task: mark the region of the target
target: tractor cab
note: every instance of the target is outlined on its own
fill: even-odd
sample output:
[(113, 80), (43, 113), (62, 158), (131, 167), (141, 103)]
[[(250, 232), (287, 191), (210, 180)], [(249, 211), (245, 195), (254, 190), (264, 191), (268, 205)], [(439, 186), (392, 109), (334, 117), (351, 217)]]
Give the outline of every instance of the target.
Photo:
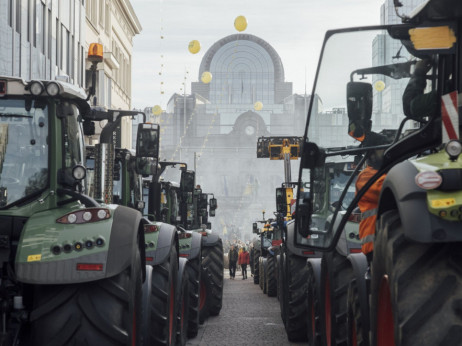
[[(421, 25), (412, 24), (369, 27), (327, 31), (324, 43), (308, 115), (299, 180), (300, 187), (297, 208), (296, 228), (300, 235), (296, 241), (317, 249), (330, 250), (335, 246), (346, 223), (352, 215), (360, 199), (372, 184), (399, 162), (420, 155), (425, 155), (456, 136), (459, 125), (446, 127), (444, 106), (446, 101), (451, 108), (451, 96), (457, 88), (457, 81), (454, 72), (458, 26), (454, 23), (446, 22)], [(345, 160), (356, 163), (342, 183), (343, 191), (328, 204), (326, 192), (326, 175), (330, 162)], [(352, 199), (356, 174), (369, 165), (374, 165), (377, 173)], [(329, 211), (333, 212), (332, 222), (324, 223)], [(335, 193), (337, 189), (333, 186), (330, 193)], [(337, 217), (341, 217), (341, 222), (336, 222)]]

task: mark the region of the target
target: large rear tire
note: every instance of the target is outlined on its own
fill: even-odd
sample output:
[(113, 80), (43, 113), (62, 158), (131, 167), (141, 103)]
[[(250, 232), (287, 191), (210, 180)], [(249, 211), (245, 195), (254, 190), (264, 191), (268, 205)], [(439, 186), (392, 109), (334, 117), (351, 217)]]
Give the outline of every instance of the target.
[(45, 345), (49, 346), (72, 345), (76, 346), (85, 345), (141, 345), (141, 295), (142, 282), (140, 254), (138, 248), (130, 267), (113, 277), (87, 283), (63, 285), (39, 285), (35, 287), (33, 309), (30, 316), (32, 338), (34, 345)]
[(347, 322), (347, 328), (348, 326), (347, 335), (347, 344), (350, 346), (369, 346), (369, 330), (363, 325), (364, 321), (362, 314), (359, 292), (358, 284), (357, 283), (357, 279), (353, 279), (350, 283), (348, 290)]
[(267, 270), (268, 272), (267, 265), (267, 258), (265, 257), (266, 258), (262, 258), (262, 286), (263, 294), (266, 294), (267, 292)]
[(267, 293), (268, 297), (275, 297), (277, 294), (277, 290), (276, 269), (276, 261), (275, 256), (268, 256), (267, 261), (266, 285), (267, 289)]
[(406, 239), (397, 209), (385, 213), (381, 216), (377, 231), (372, 267), (371, 298), (372, 344), (379, 346), (388, 345), (406, 346), (411, 345), (460, 345), (462, 341), (462, 316), (461, 312), (462, 292), (462, 255), (460, 243), (434, 244), (425, 244), (413, 242)]
[(280, 304), (281, 318), (285, 327), (286, 321), (286, 317), (287, 315), (286, 308), (288, 304), (287, 292), (288, 290), (288, 283), (286, 277), (286, 272), (285, 263), (286, 259), (285, 246), (282, 246), (280, 255), (279, 278), (278, 282), (279, 292), (279, 302)]
[(193, 338), (198, 335), (199, 323), (200, 295), (201, 264), (200, 261), (201, 256), (189, 261), (186, 267), (186, 271), (188, 272), (189, 288), (189, 298), (188, 327), (187, 334), (188, 338)]
[(210, 272), (213, 283), (213, 290), (210, 296), (210, 300), (209, 311), (210, 315), (215, 316), (219, 314), (221, 310), (222, 306), (223, 286), (224, 272), (224, 268), (223, 261), (224, 261), (222, 240), (219, 239), (218, 243), (211, 247), (205, 246), (202, 249), (203, 260), (202, 261), (202, 265), (208, 268)]
[(334, 345), (341, 346), (346, 346), (347, 342), (347, 317), (348, 286), (354, 275), (353, 269), (348, 259), (335, 251), (323, 254), (321, 265), (321, 278), (322, 306), (322, 334), (325, 345), (330, 346)]
[(305, 328), (306, 322), (307, 307), (306, 305), (307, 289), (308, 271), (306, 263), (307, 259), (293, 254), (286, 248), (286, 255), (285, 268), (287, 284), (288, 284), (287, 291), (286, 321), (285, 327), (289, 342), (307, 341), (307, 336)]
[[(253, 282), (256, 286), (257, 285), (260, 283), (260, 248), (255, 248), (255, 253), (253, 259)], [(254, 245), (256, 243), (255, 241)]]
[(150, 340), (147, 344), (158, 345), (174, 345), (176, 336), (176, 293), (178, 281), (178, 259), (176, 247), (173, 243), (172, 245), (169, 258), (161, 264), (153, 266), (152, 279), (151, 318), (152, 324), (150, 328)]
[(199, 320), (199, 324), (203, 324), (210, 314), (210, 297), (212, 296), (213, 286), (212, 277), (207, 267), (201, 267), (200, 287)]
[(180, 284), (179, 285), (177, 293), (176, 312), (176, 345), (182, 346), (186, 345), (187, 339), (188, 318), (189, 312), (189, 282), (188, 273), (186, 269), (188, 264), (186, 262), (184, 269), (178, 279)]
[(320, 282), (321, 278), (320, 271), (320, 262), (315, 269), (309, 262), (308, 265), (308, 271), (307, 304), (307, 336), (309, 345), (321, 345), (321, 303), (322, 299), (321, 290), (321, 286)]

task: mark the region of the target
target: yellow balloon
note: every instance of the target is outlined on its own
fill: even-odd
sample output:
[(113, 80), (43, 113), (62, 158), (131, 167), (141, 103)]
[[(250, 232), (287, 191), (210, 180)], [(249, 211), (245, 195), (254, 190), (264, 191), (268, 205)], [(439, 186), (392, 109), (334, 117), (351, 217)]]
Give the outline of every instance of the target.
[(235, 29), (240, 32), (244, 31), (247, 27), (247, 21), (245, 17), (241, 15), (241, 16), (236, 17), (236, 18), (234, 22)]
[(163, 110), (162, 110), (161, 106), (157, 105), (155, 105), (152, 109), (152, 113), (155, 115), (159, 115), (161, 114)]
[(263, 107), (263, 106), (262, 102), (259, 101), (255, 102), (254, 107), (254, 108), (256, 111), (260, 111)]
[(189, 42), (188, 50), (193, 54), (195, 54), (199, 52), (201, 47), (200, 46), (200, 42), (196, 40), (193, 40)]
[(212, 78), (212, 74), (208, 71), (204, 71), (201, 76), (201, 81), (205, 84), (207, 84), (211, 82)]
[(378, 91), (380, 92), (384, 90), (386, 86), (384, 82), (381, 80), (377, 80), (374, 84), (374, 88)]

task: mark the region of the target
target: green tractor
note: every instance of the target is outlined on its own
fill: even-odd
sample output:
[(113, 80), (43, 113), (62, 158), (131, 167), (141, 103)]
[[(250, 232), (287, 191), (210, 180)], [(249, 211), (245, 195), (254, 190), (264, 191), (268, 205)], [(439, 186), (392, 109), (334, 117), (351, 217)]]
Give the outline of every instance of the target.
[[(62, 344), (121, 345), (140, 345), (142, 341), (142, 284), (146, 276), (145, 255), (145, 225), (139, 212), (124, 206), (98, 203), (86, 194), (84, 136), (82, 124), (98, 113), (90, 108), (87, 96), (83, 90), (65, 82), (40, 80), (25, 81), (18, 78), (1, 76), (0, 81), (0, 188), (1, 248), (0, 252), (2, 267), (1, 275), (2, 327), (0, 334), (0, 345), (19, 345), (23, 344), (50, 345), (57, 341)], [(92, 68), (93, 73), (102, 56), (97, 56)], [(143, 159), (149, 160), (151, 154), (147, 153)]]
[[(177, 162), (172, 162), (160, 161), (161, 170), (157, 177), (144, 180), (144, 195), (148, 212), (155, 219), (175, 225), (177, 229), (179, 244), (178, 248), (181, 261), (187, 261), (186, 270), (188, 278), (188, 312), (185, 326), (187, 330), (187, 337), (192, 338), (197, 335), (200, 321), (200, 311), (201, 307), (200, 300), (200, 289), (201, 275), (208, 277), (207, 270), (201, 266), (202, 258), (202, 237), (200, 234), (186, 230), (183, 225), (187, 223), (186, 218), (186, 204), (182, 203), (183, 195), (182, 191), (186, 190), (187, 181), (183, 179), (181, 185), (175, 182), (166, 181), (160, 178), (165, 169), (170, 166), (181, 165), (181, 171), (186, 170), (186, 164)], [(192, 188), (194, 188), (194, 182), (192, 182)]]
[[(345, 226), (359, 202), (368, 191), (378, 189), (376, 214), (368, 213), (363, 218), (375, 216), (375, 234), (364, 237), (363, 246), (373, 245), (373, 253), (368, 260), (361, 254), (347, 256), (356, 275), (349, 283), (347, 302), (347, 342), (352, 345), (454, 345), (460, 343), (461, 320), (458, 307), (462, 290), (461, 259), (462, 171), (458, 93), (462, 86), (460, 68), (462, 4), (456, 0), (425, 1), (410, 17), (400, 14), (401, 1), (394, 1), (398, 13), (403, 17), (404, 24), (327, 31), (316, 77), (307, 120), (299, 179), (299, 191), (294, 229), (310, 249), (331, 252), (336, 247)], [(309, 194), (320, 182), (314, 171), (323, 166), (326, 159), (361, 156), (361, 158), (345, 187), (328, 228), (313, 225), (313, 197)], [(376, 171), (348, 203), (343, 203), (354, 180), (371, 161), (375, 163)], [(323, 110), (343, 109), (347, 112), (319, 112), (315, 98), (323, 101)], [(392, 141), (378, 134), (384, 129), (397, 131)], [(334, 303), (326, 300), (325, 309), (331, 308), (332, 316), (336, 313)], [(327, 344), (338, 345), (338, 339), (326, 336)], [(339, 149), (327, 153), (319, 147)], [(384, 176), (383, 185), (376, 185)], [(341, 204), (346, 210), (340, 214)]]
[[(184, 344), (186, 340), (186, 331), (183, 323), (179, 319), (183, 309), (182, 304), (187, 303), (184, 296), (188, 288), (187, 275), (185, 269), (186, 261), (179, 259), (178, 252), (179, 248), (177, 232), (175, 227), (168, 223), (151, 221), (144, 217), (145, 227), (145, 245), (147, 278), (143, 287), (143, 309), (144, 341), (150, 344), (166, 345), (175, 344), (176, 336), (179, 344)], [(123, 113), (110, 111), (107, 117), (108, 121), (101, 133), (100, 143), (87, 149), (87, 166), (91, 175), (93, 197), (97, 200), (107, 200), (113, 203), (127, 206), (143, 212), (144, 208), (142, 185), (142, 176), (137, 168), (145, 163), (138, 158), (133, 150), (114, 148), (113, 141), (113, 133), (120, 124), (121, 116), (133, 116), (132, 112)], [(146, 171), (141, 173), (157, 175), (159, 126), (145, 123), (139, 125), (138, 131), (142, 134), (147, 131), (154, 131), (156, 140), (150, 144), (155, 158)]]

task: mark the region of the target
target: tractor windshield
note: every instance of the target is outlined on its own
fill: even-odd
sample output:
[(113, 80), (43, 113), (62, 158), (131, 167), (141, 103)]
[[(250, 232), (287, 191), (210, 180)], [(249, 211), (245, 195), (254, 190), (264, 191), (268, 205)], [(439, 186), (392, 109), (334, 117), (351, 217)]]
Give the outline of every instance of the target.
[[(435, 71), (435, 63), (431, 57), (422, 55), (418, 58), (412, 55), (401, 40), (393, 38), (386, 27), (374, 27), (362, 29), (334, 31), (327, 34), (318, 69), (305, 135), (309, 141), (315, 143), (327, 152), (327, 161), (343, 161), (358, 162), (367, 153), (367, 148), (380, 146), (385, 148), (394, 142), (416, 131), (424, 125), (436, 110), (425, 106), (422, 113), (410, 115), (408, 102), (415, 100), (404, 96), (410, 92), (408, 86), (413, 83), (414, 73), (419, 65), (422, 69), (422, 77), (419, 83), (420, 95), (428, 95), (429, 99), (436, 97), (433, 92), (433, 83)], [(324, 171), (329, 170), (329, 162), (323, 168), (317, 168), (309, 174), (310, 170), (302, 167), (300, 174), (301, 186), (311, 186), (313, 201), (312, 235), (302, 240), (303, 244), (323, 248), (331, 246), (335, 230), (324, 229), (325, 222), (315, 222), (320, 213), (325, 217), (335, 209), (339, 210), (346, 209), (351, 203), (355, 193), (354, 179), (349, 179), (351, 172), (332, 174), (328, 172), (316, 173), (319, 169)], [(365, 168), (365, 159), (355, 174)], [(419, 110), (418, 104), (413, 102), (412, 106)], [(426, 104), (431, 105), (436, 103), (431, 101)]]
[(48, 184), (48, 115), (47, 106), (34, 101), (26, 101), (22, 99), (0, 99), (0, 207), (6, 207), (24, 198), (35, 194), (46, 188)]

